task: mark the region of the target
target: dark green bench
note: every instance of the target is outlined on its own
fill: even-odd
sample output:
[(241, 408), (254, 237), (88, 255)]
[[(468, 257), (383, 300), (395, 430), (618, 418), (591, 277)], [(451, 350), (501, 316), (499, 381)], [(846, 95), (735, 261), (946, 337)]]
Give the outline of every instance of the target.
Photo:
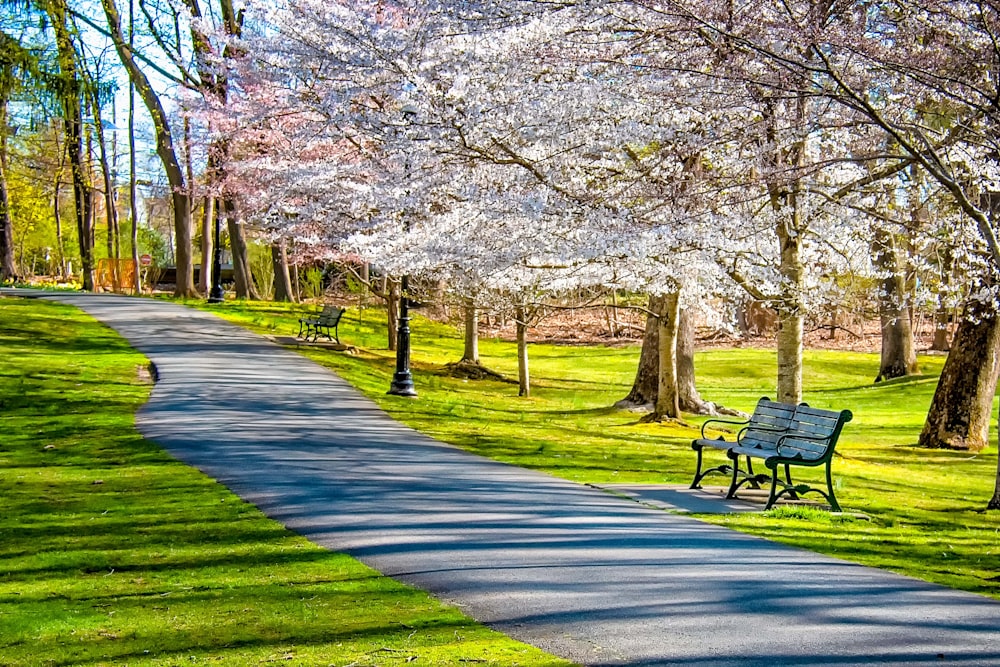
[(307, 341), (311, 340), (316, 341), (321, 334), (330, 340), (340, 344), (338, 330), (339, 322), (343, 315), (345, 310), (336, 306), (326, 305), (319, 314), (298, 319), (300, 326), (298, 336)]
[[(795, 499), (811, 491), (823, 495), (834, 511), (841, 511), (833, 490), (831, 464), (836, 444), (844, 424), (852, 420), (853, 416), (850, 410), (832, 411), (813, 408), (804, 403), (797, 405), (781, 403), (761, 398), (749, 420), (742, 421), (707, 420), (702, 428), (702, 437), (693, 441), (692, 446), (698, 453), (697, 467), (691, 488), (700, 488), (701, 480), (710, 473), (717, 472), (731, 475), (727, 498), (733, 498), (738, 490), (745, 485), (760, 489), (760, 484), (770, 481), (770, 493), (765, 509), (770, 509), (778, 499), (785, 495)], [(804, 484), (795, 484), (791, 479), (790, 466), (825, 467), (827, 491)], [(730, 426), (741, 426), (734, 439), (728, 440), (722, 437), (711, 439), (706, 437), (706, 427), (712, 423)], [(725, 451), (728, 462), (703, 471), (703, 454), (706, 447)], [(766, 474), (754, 474), (753, 459), (761, 459), (770, 472)], [(740, 468), (741, 459), (745, 460), (745, 469)], [(783, 480), (779, 475), (779, 469), (783, 470)]]

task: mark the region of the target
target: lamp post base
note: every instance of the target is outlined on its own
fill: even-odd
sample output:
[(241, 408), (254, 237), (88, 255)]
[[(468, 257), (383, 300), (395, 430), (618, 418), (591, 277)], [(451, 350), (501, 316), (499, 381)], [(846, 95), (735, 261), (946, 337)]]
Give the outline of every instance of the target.
[(411, 375), (409, 371), (402, 372), (398, 371), (393, 376), (390, 388), (387, 394), (408, 397), (416, 397), (417, 395)]
[(213, 287), (207, 299), (207, 303), (220, 303), (224, 302), (224, 293), (221, 287)]

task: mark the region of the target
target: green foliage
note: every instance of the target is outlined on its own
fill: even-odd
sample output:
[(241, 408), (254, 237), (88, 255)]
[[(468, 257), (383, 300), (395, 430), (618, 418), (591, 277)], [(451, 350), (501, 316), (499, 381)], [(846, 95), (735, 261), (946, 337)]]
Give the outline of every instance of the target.
[(108, 329), (71, 308), (47, 302), (0, 298), (0, 408), (5, 422), (0, 457), (0, 664), (11, 667), (46, 665), (113, 665), (154, 666), (206, 664), (236, 667), (273, 663), (292, 666), (353, 665), (562, 665), (566, 663), (489, 630), (422, 593), (378, 574), (347, 556), (321, 549), (280, 526), (206, 476), (180, 463), (134, 432), (134, 414), (150, 394), (144, 360)]
[[(873, 385), (879, 364), (878, 354), (823, 351), (805, 352), (805, 400), (819, 408), (851, 408), (856, 418), (845, 428), (834, 464), (835, 492), (848, 513), (868, 516), (867, 522), (810, 510), (777, 510), (769, 513), (707, 516), (703, 519), (813, 550), (1000, 598), (1000, 567), (997, 514), (985, 512), (996, 471), (996, 449), (979, 454), (919, 449), (916, 444), (944, 359), (936, 355), (920, 358), (924, 375)], [(639, 348), (531, 345), (533, 396), (519, 399), (516, 383), (487, 380), (468, 381), (447, 376), (444, 364), (461, 358), (461, 332), (417, 316), (413, 321), (413, 367), (418, 400), (403, 400), (385, 395), (394, 369), (394, 355), (385, 350), (385, 313), (375, 307), (360, 313), (351, 309), (340, 324), (341, 340), (360, 349), (351, 355), (315, 348), (301, 348), (302, 353), (334, 369), (398, 419), (433, 436), (484, 456), (586, 483), (690, 483), (695, 461), (689, 445), (702, 418), (690, 417), (692, 425), (640, 423), (637, 415), (609, 407), (627, 393), (634, 375)], [(750, 412), (759, 396), (772, 395), (777, 364), (774, 350), (763, 349), (706, 350), (696, 356), (699, 387), (705, 399)], [(259, 304), (228, 304), (215, 312), (234, 320), (288, 334), (297, 330), (298, 309)], [(514, 342), (484, 339), (479, 347), (484, 365), (516, 378), (516, 354)], [(804, 469), (796, 476), (817, 485), (822, 481), (821, 471)]]
[(300, 270), (299, 274), (300, 286), (300, 291), (304, 299), (317, 299), (323, 296), (323, 272), (321, 268), (311, 266)]
[(162, 267), (170, 264), (169, 257), (169, 247), (167, 239), (165, 239), (161, 232), (153, 228), (144, 226), (139, 226), (137, 230), (137, 239), (140, 254), (148, 254), (152, 257), (153, 265), (158, 267)]
[(256, 242), (248, 243), (248, 253), (251, 272), (261, 298), (265, 300), (272, 300), (274, 293), (275, 274), (270, 246)]

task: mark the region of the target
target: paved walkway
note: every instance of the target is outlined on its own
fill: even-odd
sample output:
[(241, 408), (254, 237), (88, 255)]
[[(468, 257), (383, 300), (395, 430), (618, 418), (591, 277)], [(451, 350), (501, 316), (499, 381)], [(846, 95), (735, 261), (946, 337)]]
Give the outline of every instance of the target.
[(609, 493), (476, 457), (411, 431), (391, 419), (336, 376), (304, 358), (207, 314), (167, 303), (110, 296), (64, 294), (54, 298), (80, 306), (121, 333), (158, 366), (159, 380), (138, 418), (139, 429), (181, 459), (215, 477), (274, 518), (322, 546), (347, 552), (390, 576), (423, 588), (509, 635), (585, 665), (1000, 665), (1000, 602), (771, 543), (639, 504)]

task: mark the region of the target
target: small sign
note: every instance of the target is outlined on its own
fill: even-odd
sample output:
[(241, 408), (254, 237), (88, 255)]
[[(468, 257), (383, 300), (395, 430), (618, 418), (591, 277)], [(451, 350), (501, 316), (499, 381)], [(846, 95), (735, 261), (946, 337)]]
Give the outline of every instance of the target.
[(141, 266), (150, 266), (152, 263), (152, 256), (148, 254), (144, 254), (139, 257), (139, 262)]

